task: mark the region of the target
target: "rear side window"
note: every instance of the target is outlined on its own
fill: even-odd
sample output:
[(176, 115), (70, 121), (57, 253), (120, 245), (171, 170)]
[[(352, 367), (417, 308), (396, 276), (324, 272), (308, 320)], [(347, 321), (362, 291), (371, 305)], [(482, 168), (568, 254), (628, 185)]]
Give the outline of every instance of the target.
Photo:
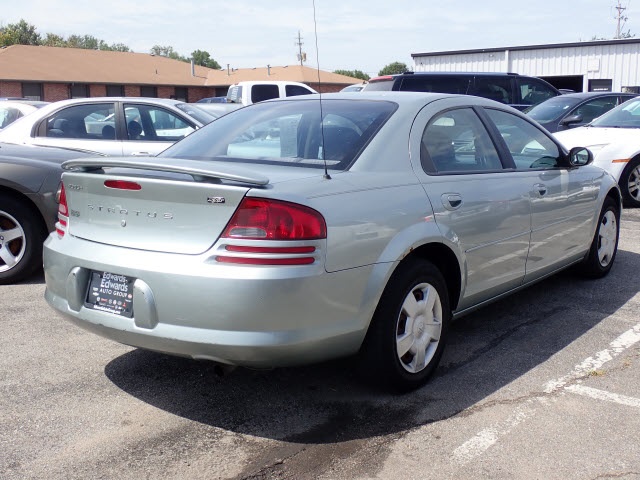
[(97, 103), (99, 104), (81, 105), (72, 106), (56, 112), (46, 120), (46, 125), (45, 136), (50, 137), (85, 139), (115, 140), (115, 105), (112, 103)]
[(421, 92), (430, 92), (454, 94), (469, 94), (473, 89), (473, 77), (465, 75), (409, 75), (402, 78), (399, 88), (399, 90)]
[(279, 89), (278, 85), (262, 85), (258, 84), (253, 86), (251, 92), (251, 99), (253, 103), (257, 103), (263, 101), (279, 97)]
[(478, 96), (500, 102), (500, 103), (509, 104), (513, 103), (511, 99), (512, 98), (511, 91), (511, 78), (505, 76), (503, 77), (497, 77), (485, 75), (477, 75), (475, 81), (475, 87), (471, 94)]
[(426, 127), (422, 137), (421, 152), (421, 162), (424, 170), (428, 173), (466, 172), (493, 171), (503, 169), (498, 153), (486, 129), (474, 111), (470, 108), (462, 108), (444, 112), (433, 118)]

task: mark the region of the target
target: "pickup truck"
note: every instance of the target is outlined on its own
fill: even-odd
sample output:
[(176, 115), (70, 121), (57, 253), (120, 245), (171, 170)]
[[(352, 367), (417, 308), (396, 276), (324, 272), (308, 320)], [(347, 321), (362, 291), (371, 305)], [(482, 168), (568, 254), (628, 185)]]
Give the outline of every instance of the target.
[(287, 81), (244, 81), (230, 86), (226, 97), (228, 103), (247, 105), (274, 98), (279, 98), (318, 93), (313, 89), (302, 83)]

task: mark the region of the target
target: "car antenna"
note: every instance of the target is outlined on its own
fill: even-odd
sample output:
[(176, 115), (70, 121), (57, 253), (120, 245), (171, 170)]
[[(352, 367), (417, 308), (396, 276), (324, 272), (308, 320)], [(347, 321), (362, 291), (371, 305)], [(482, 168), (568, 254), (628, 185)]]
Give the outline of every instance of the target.
[(317, 67), (319, 100), (320, 116), (321, 145), (322, 156), (324, 165), (324, 172), (323, 179), (332, 179), (328, 172), (327, 164), (326, 159), (326, 153), (324, 137), (323, 114), (322, 102), (321, 83), (320, 72), (318, 40), (317, 30), (316, 11), (315, 0), (312, 0), (313, 8), (315, 43)]

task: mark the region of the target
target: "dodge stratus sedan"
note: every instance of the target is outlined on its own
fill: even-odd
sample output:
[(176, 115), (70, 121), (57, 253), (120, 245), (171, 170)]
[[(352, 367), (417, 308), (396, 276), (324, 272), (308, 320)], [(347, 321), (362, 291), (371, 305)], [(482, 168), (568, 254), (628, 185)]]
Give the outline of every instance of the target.
[(617, 251), (621, 198), (616, 181), (602, 169), (591, 166), (591, 152), (578, 147), (569, 152), (519, 111), (490, 100), (470, 96), (403, 92), (374, 92), (357, 95), (341, 93), (266, 102), (233, 112), (200, 129), (155, 158), (91, 158), (66, 161), (57, 229), (45, 242), (46, 301), (69, 320), (97, 334), (136, 347), (232, 365), (270, 367), (301, 364), (358, 354), (363, 371), (394, 390), (411, 390), (424, 384), (441, 358), (452, 319), (573, 265), (590, 277), (601, 277), (610, 271)]

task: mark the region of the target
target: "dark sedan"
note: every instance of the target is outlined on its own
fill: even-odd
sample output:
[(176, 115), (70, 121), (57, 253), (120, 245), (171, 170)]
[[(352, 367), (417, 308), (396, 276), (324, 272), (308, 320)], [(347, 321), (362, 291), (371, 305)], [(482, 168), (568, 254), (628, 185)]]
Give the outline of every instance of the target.
[(98, 155), (92, 152), (51, 147), (42, 147), (6, 144), (0, 143), (0, 284), (8, 284), (23, 280), (42, 266), (42, 243), (49, 232), (54, 230), (58, 207), (56, 195), (60, 183), (61, 165), (65, 160)]
[(583, 92), (581, 93), (570, 93), (551, 98), (524, 111), (531, 117), (552, 133), (586, 125), (596, 118), (629, 99), (634, 98), (638, 94), (628, 93), (598, 92)]

